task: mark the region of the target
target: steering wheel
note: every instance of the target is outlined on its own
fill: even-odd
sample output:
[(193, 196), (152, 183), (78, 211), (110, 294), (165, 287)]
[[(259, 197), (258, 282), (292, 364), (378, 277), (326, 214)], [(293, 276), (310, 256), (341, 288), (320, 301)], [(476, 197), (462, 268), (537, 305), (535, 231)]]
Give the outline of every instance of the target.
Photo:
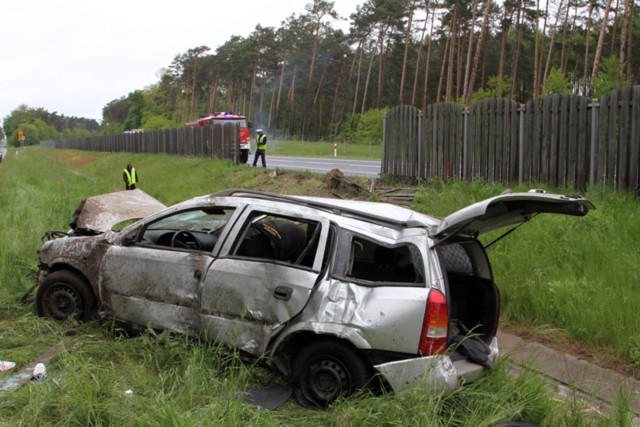
[(190, 249), (195, 249), (197, 250), (201, 248), (197, 239), (191, 232), (187, 231), (180, 231), (175, 233), (172, 237), (171, 242), (171, 247), (183, 248)]

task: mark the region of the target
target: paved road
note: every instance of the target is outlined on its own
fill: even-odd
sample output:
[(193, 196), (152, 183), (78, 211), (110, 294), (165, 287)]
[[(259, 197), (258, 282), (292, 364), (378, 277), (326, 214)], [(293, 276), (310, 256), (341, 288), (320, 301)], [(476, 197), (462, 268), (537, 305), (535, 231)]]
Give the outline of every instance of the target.
[[(275, 168), (297, 170), (307, 171), (317, 173), (325, 173), (336, 168), (341, 170), (345, 175), (352, 176), (360, 176), (374, 178), (380, 176), (381, 160), (364, 160), (331, 158), (318, 158), (278, 156), (267, 155), (267, 164), (268, 168)], [(253, 163), (253, 158), (251, 156), (249, 164)]]

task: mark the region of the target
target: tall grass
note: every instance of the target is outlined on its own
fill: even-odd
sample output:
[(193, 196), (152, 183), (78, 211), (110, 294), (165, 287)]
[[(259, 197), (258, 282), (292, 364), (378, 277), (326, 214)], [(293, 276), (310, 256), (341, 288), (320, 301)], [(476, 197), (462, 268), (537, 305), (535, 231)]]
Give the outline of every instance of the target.
[[(508, 374), (508, 364), (503, 359), (489, 375), (448, 395), (434, 393), (425, 382), (402, 393), (341, 400), (325, 412), (301, 408), (291, 400), (276, 411), (259, 410), (243, 402), (245, 390), (285, 380), (255, 363), (244, 362), (234, 350), (167, 333), (157, 334), (151, 331), (129, 338), (113, 325), (100, 321), (83, 324), (54, 322), (34, 316), (33, 299), (22, 305), (18, 300), (33, 285), (37, 268), (37, 250), (44, 230), (67, 230), (69, 217), (78, 202), (87, 196), (122, 189), (122, 170), (128, 161), (140, 171), (142, 189), (168, 205), (196, 195), (212, 193), (225, 188), (259, 188), (291, 193), (322, 194), (322, 180), (307, 172), (283, 183), (283, 176), (269, 176), (269, 172), (206, 159), (130, 154), (88, 153), (31, 147), (20, 151), (17, 158), (12, 150), (0, 167), (0, 202), (4, 213), (0, 217), (0, 359), (18, 363), (14, 371), (0, 373), (1, 382), (55, 344), (62, 346), (59, 356), (47, 365), (49, 376), (42, 382), (31, 382), (16, 390), (0, 394), (0, 425), (183, 426), (253, 425), (268, 426), (368, 426), (372, 425), (461, 426), (487, 426), (500, 421), (523, 421), (552, 426), (597, 425), (629, 425), (629, 410), (623, 399), (611, 414), (594, 419), (584, 411), (584, 405), (558, 397), (542, 378), (527, 372), (515, 379)], [(622, 207), (630, 201), (604, 192), (594, 194), (602, 216), (548, 220), (529, 233), (564, 235), (560, 239), (545, 240), (547, 245), (565, 247), (553, 249), (552, 258), (546, 259), (543, 240), (525, 248), (537, 255), (523, 267), (519, 258), (509, 258), (520, 249), (512, 246), (497, 246), (492, 252), (499, 279), (514, 284), (503, 288), (508, 316), (517, 317), (519, 300), (523, 296), (515, 285), (531, 279), (533, 270), (548, 280), (561, 268), (555, 254), (573, 252), (593, 227), (602, 238), (616, 239), (619, 233), (607, 217), (609, 209), (619, 209), (620, 219), (627, 219)], [(499, 187), (485, 184), (447, 184), (434, 182), (420, 192), (419, 208), (444, 214), (481, 196), (495, 195)], [(582, 270), (572, 267), (575, 277), (597, 269), (580, 263)], [(519, 231), (509, 245), (525, 244)], [(582, 253), (563, 257), (575, 262)], [(613, 263), (619, 258), (612, 254), (607, 260)], [(548, 285), (526, 282), (527, 287)], [(567, 221), (577, 228), (569, 233)], [(596, 283), (585, 278), (584, 287)], [(569, 280), (569, 275), (551, 281)], [(539, 313), (542, 307), (528, 311)]]

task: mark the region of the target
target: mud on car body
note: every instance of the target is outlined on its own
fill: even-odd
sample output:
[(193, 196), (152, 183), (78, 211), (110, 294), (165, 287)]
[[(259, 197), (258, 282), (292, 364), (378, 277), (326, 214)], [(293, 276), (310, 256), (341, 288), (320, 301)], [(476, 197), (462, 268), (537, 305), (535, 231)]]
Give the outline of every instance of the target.
[[(445, 391), (478, 378), (498, 355), (497, 333), (500, 297), (485, 249), (477, 238), (480, 233), (527, 221), (540, 212), (584, 216), (593, 205), (585, 198), (533, 192), (502, 195), (479, 202), (442, 219), (390, 204), (274, 194), (242, 190), (231, 190), (192, 199), (168, 208), (139, 190), (92, 197), (81, 204), (72, 217), (72, 231), (44, 243), (39, 251), (40, 267), (37, 307), (39, 314), (50, 318), (87, 320), (99, 316), (143, 328), (166, 329), (231, 345), (250, 355), (261, 357), (290, 380), (299, 404), (325, 407), (340, 396), (381, 387), (399, 391), (424, 378)], [(110, 228), (117, 222), (143, 217), (116, 232)], [(124, 194), (138, 199), (120, 205)]]

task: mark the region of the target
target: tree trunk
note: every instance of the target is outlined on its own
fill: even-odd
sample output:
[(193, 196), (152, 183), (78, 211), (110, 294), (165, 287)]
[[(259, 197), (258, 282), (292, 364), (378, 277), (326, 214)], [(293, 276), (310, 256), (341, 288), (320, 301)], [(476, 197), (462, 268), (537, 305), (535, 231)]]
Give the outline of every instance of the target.
[(217, 73), (214, 77), (213, 82), (211, 86), (209, 100), (209, 104), (207, 113), (215, 112), (216, 110), (217, 92), (218, 84), (218, 80)]
[[(318, 86), (314, 96), (311, 108), (310, 118), (312, 119), (316, 112), (316, 109), (319, 102), (322, 91), (323, 84), (326, 73), (326, 66), (322, 72)], [(305, 130), (305, 134), (309, 133), (311, 129), (311, 122), (314, 120), (310, 120)], [(318, 110), (320, 115), (321, 120), (321, 110), (322, 109)], [(316, 129), (321, 129), (321, 127), (316, 126)]]
[(379, 47), (378, 78), (378, 87), (375, 106), (380, 109), (382, 98), (382, 94), (384, 86), (384, 59), (385, 57), (384, 42), (386, 30), (386, 27), (384, 27), (380, 30), (379, 43), (380, 49)]
[[(570, 0), (567, 4), (566, 12), (563, 26), (561, 54), (561, 67), (562, 73), (566, 75), (567, 70), (567, 66), (569, 54), (567, 47), (567, 35), (569, 31), (569, 27), (568, 23), (569, 19), (569, 12), (571, 3)], [(574, 18), (572, 22), (571, 27), (572, 31), (575, 31), (576, 17), (574, 14)]]
[(599, 65), (601, 60), (602, 54), (602, 50), (606, 33), (609, 12), (611, 7), (612, 0), (607, 0), (606, 6), (604, 14), (597, 46), (595, 52), (592, 72), (591, 77), (591, 85), (595, 80), (599, 71)]
[(318, 18), (314, 32), (314, 41), (312, 50), (311, 61), (309, 69), (308, 79), (304, 93), (304, 97), (302, 100), (302, 110), (300, 126), (301, 136), (304, 141), (307, 137), (307, 133), (310, 127), (310, 122), (313, 116), (313, 104), (310, 108), (309, 104), (312, 92), (314, 74), (317, 57), (317, 53), (320, 36), (321, 21)]
[(416, 65), (414, 74), (414, 78), (412, 94), (411, 105), (416, 106), (416, 100), (418, 84), (419, 73), (421, 56), (424, 40), (424, 36), (426, 31), (426, 27), (428, 19), (428, 15), (429, 11), (427, 9), (427, 15), (425, 18), (418, 49), (416, 61)]
[(331, 109), (330, 120), (331, 132), (330, 136), (330, 140), (333, 142), (335, 138), (339, 131), (340, 125), (339, 123), (342, 123), (343, 118), (341, 117), (338, 124), (336, 120), (337, 107), (339, 96), (341, 90), (341, 86), (344, 75), (343, 67), (341, 67), (337, 80), (334, 92)]
[(411, 38), (412, 26), (414, 11), (415, 5), (414, 7), (415, 0), (413, 0), (409, 7), (409, 12), (407, 28), (405, 34), (405, 41), (403, 62), (401, 76), (399, 92), (399, 104), (402, 105), (404, 104), (404, 91), (405, 83), (406, 79), (409, 49), (411, 42)]
[(475, 54), (473, 62), (473, 67), (470, 76), (469, 86), (468, 87), (467, 98), (465, 98), (465, 103), (468, 105), (470, 102), (473, 94), (476, 77), (479, 64), (485, 36), (489, 24), (489, 20), (491, 5), (491, 0), (487, 0), (484, 13), (482, 26), (480, 32)]
[(439, 80), (436, 98), (436, 102), (440, 102), (441, 94), (444, 78), (444, 73), (445, 73), (448, 54), (451, 37), (448, 37), (445, 43), (445, 46), (443, 50), (444, 55), (443, 55), (441, 67)]
[[(362, 102), (361, 113), (360, 111), (361, 116), (365, 114), (366, 101), (368, 90), (369, 85), (371, 78), (371, 76), (373, 65), (375, 54), (375, 49), (371, 54), (371, 58), (369, 64), (363, 93)], [(381, 52), (380, 55), (382, 54)]]
[(288, 101), (289, 105), (289, 123), (288, 128), (289, 136), (293, 136), (295, 132), (295, 126), (294, 122), (295, 118), (295, 87), (296, 83), (297, 63), (293, 66), (291, 85), (289, 91)]
[(357, 107), (358, 95), (359, 90), (360, 80), (362, 69), (361, 69), (364, 52), (364, 48), (361, 48), (358, 63), (358, 68), (356, 82), (356, 88), (354, 94), (352, 109), (350, 128), (352, 131), (354, 128), (354, 124)]
[(503, 20), (504, 24), (502, 29), (501, 44), (501, 50), (499, 63), (498, 70), (498, 77), (499, 83), (501, 86), (504, 78), (505, 57), (507, 50), (507, 36), (509, 32), (511, 19), (513, 15), (513, 8), (509, 12), (509, 16), (507, 16), (507, 11), (505, 7), (505, 15)]
[(625, 78), (625, 70), (624, 70), (626, 59), (626, 50), (628, 42), (629, 42), (628, 37), (631, 28), (632, 22), (632, 16), (633, 0), (626, 0), (624, 6), (624, 13), (622, 31), (621, 36), (620, 55), (618, 71), (618, 87), (622, 87), (622, 83)]
[(616, 0), (615, 5), (612, 9), (613, 16), (612, 25), (611, 35), (610, 48), (609, 54), (612, 55), (615, 51), (615, 43), (617, 38), (618, 22), (619, 0)]
[(456, 54), (457, 61), (455, 71), (455, 95), (452, 100), (458, 100), (462, 96), (461, 91), (462, 93), (464, 82), (463, 84), (464, 73), (463, 75), (464, 65), (464, 36), (460, 36), (458, 39), (457, 48), (457, 56)]
[(276, 79), (274, 77), (272, 86), (270, 104), (269, 108), (269, 112), (267, 122), (267, 126), (272, 132), (276, 132), (277, 128), (274, 124), (275, 120), (275, 113), (277, 94), (277, 90), (279, 93), (279, 87), (276, 83)]
[(514, 43), (514, 50), (512, 55), (511, 68), (511, 89), (510, 94), (511, 98), (515, 99), (516, 98), (515, 94), (517, 85), (517, 75), (519, 56), (521, 39), (522, 35), (522, 26), (521, 22), (522, 16), (522, 0), (518, 0), (517, 4), (516, 23), (515, 27), (516, 31)]
[(472, 48), (474, 37), (475, 24), (477, 11), (477, 4), (478, 0), (474, 0), (472, 5), (473, 11), (469, 34), (469, 38), (467, 48), (466, 63), (464, 68), (465, 70), (464, 81), (463, 94), (463, 98), (467, 104), (468, 102), (467, 100), (471, 98), (469, 94), (469, 87), (471, 71), (471, 66)]
[[(538, 97), (540, 93), (540, 81), (539, 76), (540, 60), (539, 56), (540, 48), (540, 33), (539, 29), (540, 9), (540, 0), (536, 0), (536, 8), (535, 27), (534, 50), (534, 71), (533, 94), (534, 98)], [(546, 21), (546, 14), (544, 20)]]
[[(280, 107), (281, 103), (281, 99), (283, 87), (284, 77), (285, 71), (285, 67), (288, 60), (288, 54), (286, 51), (284, 57), (282, 60), (281, 73), (280, 71), (277, 97), (274, 114), (273, 118), (273, 122), (276, 128), (277, 127)], [(282, 128), (284, 133), (284, 125)]]
[(248, 115), (248, 117), (253, 117), (257, 115), (253, 113), (254, 99), (254, 94), (256, 86), (257, 64), (254, 63), (253, 68), (251, 83), (250, 92), (249, 104), (249, 108), (246, 112)]
[(432, 15), (431, 26), (430, 30), (429, 37), (427, 52), (427, 57), (425, 63), (424, 83), (423, 90), (423, 109), (426, 109), (427, 105), (428, 95), (428, 84), (430, 63), (433, 31), (434, 26), (435, 12)]
[(449, 103), (452, 99), (453, 79), (453, 74), (455, 70), (455, 49), (456, 45), (457, 23), (458, 19), (457, 14), (457, 9), (454, 9), (453, 19), (451, 25), (450, 39), (451, 41), (449, 48), (450, 48), (448, 66), (446, 92), (446, 96), (445, 100)]
[(542, 81), (543, 85), (550, 72), (552, 54), (554, 46), (556, 32), (560, 15), (562, 11), (563, 4), (564, 4), (563, 0), (560, 0), (556, 16), (554, 25), (553, 25), (549, 44), (549, 48), (543, 76), (542, 77)]
[(589, 5), (588, 11), (587, 24), (585, 32), (585, 45), (584, 66), (583, 77), (582, 94), (585, 95), (587, 90), (588, 82), (588, 72), (589, 56), (591, 25), (591, 21), (593, 10), (595, 4), (595, 0), (590, 0)]

